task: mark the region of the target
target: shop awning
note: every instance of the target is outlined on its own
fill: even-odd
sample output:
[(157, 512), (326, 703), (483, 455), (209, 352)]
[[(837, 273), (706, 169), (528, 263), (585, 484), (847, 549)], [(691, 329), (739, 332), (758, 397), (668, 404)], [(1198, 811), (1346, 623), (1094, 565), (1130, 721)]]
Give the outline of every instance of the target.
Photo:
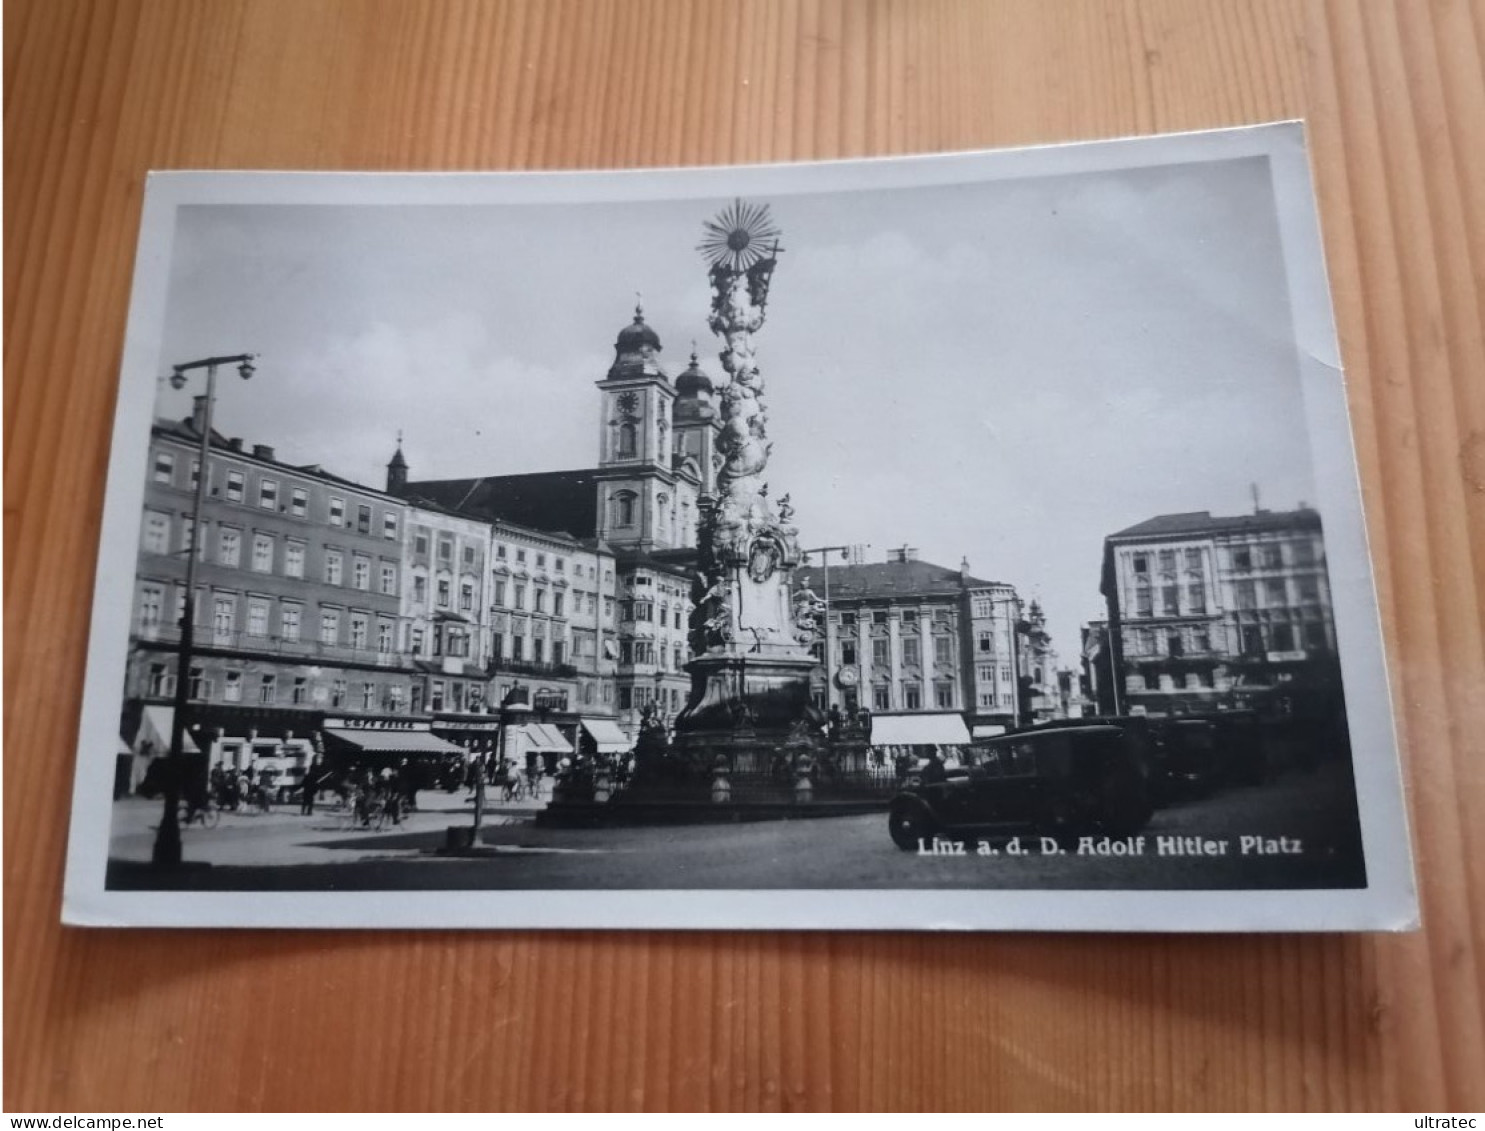
[[(144, 747), (147, 742), (153, 755), (169, 754), (173, 719), (173, 707), (158, 705), (146, 705), (144, 709), (139, 730), (135, 739), (134, 750), (139, 753), (145, 753)], [(199, 753), (199, 748), (187, 729), (182, 735), (182, 752), (190, 754)]]
[(351, 729), (327, 727), (324, 731), (325, 736), (346, 744), (356, 750), (368, 753), (414, 755), (430, 754), (463, 756), (465, 751), (460, 747), (426, 731)]
[(599, 753), (620, 753), (627, 752), (633, 744), (612, 719), (592, 719), (584, 718), (580, 720), (583, 729), (593, 740)]
[(970, 736), (960, 715), (953, 713), (935, 714), (874, 715), (871, 722), (871, 742), (873, 746), (933, 746), (962, 745), (970, 742)]
[(525, 737), (528, 749), (532, 749), (562, 753), (572, 753), (572, 745), (553, 724), (532, 722), (523, 724), (519, 728)]

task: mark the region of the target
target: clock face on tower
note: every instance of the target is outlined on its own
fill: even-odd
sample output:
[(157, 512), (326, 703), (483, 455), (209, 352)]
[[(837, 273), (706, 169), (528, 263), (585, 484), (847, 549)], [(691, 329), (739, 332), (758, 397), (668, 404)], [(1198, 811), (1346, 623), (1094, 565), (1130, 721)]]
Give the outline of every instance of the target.
[(625, 415), (635, 415), (638, 409), (639, 401), (637, 394), (631, 391), (620, 394), (617, 399), (617, 406), (620, 412)]

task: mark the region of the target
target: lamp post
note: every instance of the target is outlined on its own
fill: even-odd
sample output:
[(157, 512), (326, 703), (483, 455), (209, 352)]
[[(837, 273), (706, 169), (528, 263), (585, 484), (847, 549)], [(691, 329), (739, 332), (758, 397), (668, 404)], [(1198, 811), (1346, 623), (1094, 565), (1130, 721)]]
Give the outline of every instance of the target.
[(185, 386), (188, 372), (205, 368), (207, 376), (199, 446), (198, 466), (193, 501), (191, 534), (186, 551), (185, 602), (179, 626), (174, 702), (164, 799), (164, 810), (152, 853), (153, 865), (172, 868), (181, 862), (182, 854), (178, 812), (184, 775), (183, 746), (186, 708), (190, 697), (189, 673), (193, 654), (193, 638), (195, 619), (195, 574), (201, 543), (202, 511), (209, 472), (208, 464), (217, 368), (222, 365), (235, 365), (244, 381), (254, 375), (253, 353), (207, 358), (174, 366), (169, 381), (173, 389), (180, 390)]
[(824, 608), (822, 616), (824, 627), (822, 665), (825, 669), (826, 681), (826, 698), (828, 706), (830, 696), (830, 686), (829, 677), (831, 652), (830, 621), (829, 553), (839, 551), (843, 561), (849, 561), (852, 546), (823, 546), (802, 551), (806, 558), (818, 552), (821, 556), (823, 579), (823, 598)]

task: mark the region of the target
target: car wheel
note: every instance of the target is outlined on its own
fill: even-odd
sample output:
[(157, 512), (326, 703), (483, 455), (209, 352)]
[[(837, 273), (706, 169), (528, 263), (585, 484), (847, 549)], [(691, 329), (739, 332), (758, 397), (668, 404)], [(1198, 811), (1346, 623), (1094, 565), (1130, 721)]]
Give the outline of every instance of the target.
[(903, 851), (915, 851), (921, 841), (931, 836), (934, 830), (934, 823), (925, 808), (918, 804), (907, 804), (894, 807), (889, 814), (889, 833), (895, 845)]

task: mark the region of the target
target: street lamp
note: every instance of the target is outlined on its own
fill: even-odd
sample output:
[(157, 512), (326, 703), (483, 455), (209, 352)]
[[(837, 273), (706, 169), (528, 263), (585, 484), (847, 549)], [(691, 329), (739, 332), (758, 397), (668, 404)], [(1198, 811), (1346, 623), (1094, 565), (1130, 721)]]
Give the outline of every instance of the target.
[(829, 678), (831, 650), (830, 621), (829, 553), (839, 551), (843, 561), (849, 561), (852, 546), (824, 546), (801, 551), (807, 557), (817, 553), (821, 555), (823, 578), (823, 601), (824, 607), (822, 616), (824, 627), (822, 660), (826, 675), (826, 699), (828, 704), (830, 697), (830, 687)]
[(186, 552), (185, 603), (179, 626), (174, 704), (165, 788), (165, 807), (152, 852), (152, 863), (163, 868), (180, 865), (182, 854), (178, 813), (184, 776), (183, 744), (186, 710), (189, 699), (189, 675), (192, 658), (195, 615), (195, 575), (201, 541), (202, 513), (207, 477), (217, 367), (234, 364), (244, 381), (254, 374), (253, 353), (208, 358), (174, 366), (169, 382), (173, 389), (180, 390), (187, 384), (187, 372), (205, 368), (207, 377), (199, 445), (198, 468), (194, 492), (191, 533)]

